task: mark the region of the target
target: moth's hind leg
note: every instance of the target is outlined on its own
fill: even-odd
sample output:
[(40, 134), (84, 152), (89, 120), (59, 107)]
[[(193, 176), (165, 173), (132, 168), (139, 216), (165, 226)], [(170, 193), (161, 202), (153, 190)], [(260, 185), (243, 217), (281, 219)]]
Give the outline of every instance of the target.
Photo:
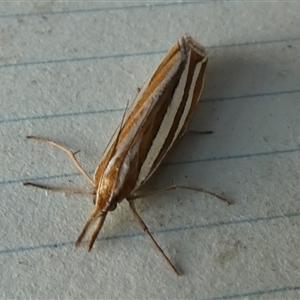
[(91, 190), (72, 188), (68, 188), (52, 187), (44, 185), (42, 185), (30, 182), (26, 182), (22, 184), (25, 186), (30, 186), (38, 188), (43, 189), (50, 191), (67, 193), (76, 194), (82, 194), (95, 195), (96, 193), (96, 191), (95, 190)]
[[(49, 144), (65, 152), (71, 159), (77, 168), (81, 173), (93, 187), (95, 187), (94, 182), (89, 176), (80, 164), (76, 158), (74, 153), (70, 150), (64, 147), (53, 141), (38, 137), (32, 136), (26, 136), (27, 139), (31, 139), (41, 142)], [(35, 185), (37, 186), (35, 187), (41, 187), (39, 186)], [(33, 185), (35, 184), (31, 184), (29, 185)]]
[(147, 197), (155, 195), (166, 192), (177, 189), (183, 189), (197, 191), (206, 194), (210, 195), (224, 202), (229, 205), (230, 204), (231, 204), (227, 199), (215, 193), (205, 189), (199, 187), (195, 187), (172, 184), (171, 186), (157, 190), (152, 192), (141, 194), (134, 194), (129, 197), (128, 196), (128, 200), (132, 200), (140, 198)]
[(134, 216), (143, 230), (147, 235), (153, 243), (156, 248), (163, 257), (174, 272), (175, 274), (179, 276), (180, 274), (178, 271), (167, 256), (166, 255), (162, 249), (153, 237), (144, 221), (143, 220), (137, 212), (134, 205), (134, 201), (131, 197), (131, 199), (126, 199), (128, 200), (129, 206)]

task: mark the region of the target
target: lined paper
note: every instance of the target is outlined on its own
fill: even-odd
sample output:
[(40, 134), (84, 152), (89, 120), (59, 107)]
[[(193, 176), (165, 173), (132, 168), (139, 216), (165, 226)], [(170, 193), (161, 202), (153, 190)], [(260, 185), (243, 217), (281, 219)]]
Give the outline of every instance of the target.
[[(300, 35), (299, 30), (300, 2), (209, 1), (157, 2), (28, 2), (6, 2), (0, 4), (0, 77), (1, 99), (0, 119), (1, 147), (0, 189), (1, 197), (0, 220), (0, 295), (6, 299), (42, 298), (161, 299), (299, 299), (300, 280), (299, 239), (300, 213), (299, 189), (300, 169), (300, 101)], [(186, 31), (207, 48), (210, 57), (204, 92), (191, 125), (194, 130), (214, 130), (213, 135), (202, 136), (188, 135), (181, 140), (146, 186), (151, 191), (177, 183), (205, 188), (223, 195), (233, 203), (230, 207), (204, 194), (181, 190), (135, 201), (137, 209), (156, 239), (182, 274), (178, 279), (172, 274), (133, 218), (125, 202), (110, 214), (91, 252), (87, 254), (84, 244), (76, 250), (74, 243), (92, 209), (92, 199), (86, 196), (52, 193), (21, 186), (23, 181), (30, 181), (57, 186), (89, 188), (88, 184), (64, 153), (49, 146), (26, 140), (25, 135), (35, 135), (51, 139), (75, 151), (80, 150), (77, 156), (85, 169), (92, 175), (109, 139), (121, 120), (127, 101), (132, 101), (143, 84), (172, 45)]]

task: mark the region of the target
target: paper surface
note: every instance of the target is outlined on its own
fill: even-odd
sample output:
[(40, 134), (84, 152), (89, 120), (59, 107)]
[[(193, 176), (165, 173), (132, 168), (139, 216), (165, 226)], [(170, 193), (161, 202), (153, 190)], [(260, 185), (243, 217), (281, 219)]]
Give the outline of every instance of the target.
[[(300, 86), (300, 2), (207, 1), (199, 2), (29, 2), (0, 3), (0, 78), (1, 100), (0, 118), (1, 146), (0, 190), (1, 196), (0, 221), (0, 293), (2, 299), (159, 299), (299, 299), (300, 265), (299, 253), (300, 211)], [(49, 146), (24, 139), (27, 134), (51, 139), (75, 151), (80, 150), (77, 156), (85, 169), (92, 175), (110, 137), (121, 120), (126, 103), (133, 100), (137, 92), (175, 41), (186, 32), (206, 47), (209, 57), (205, 89), (191, 125), (194, 130), (213, 130), (215, 134), (204, 136), (188, 135), (181, 140), (147, 185), (150, 191), (168, 186), (174, 183), (201, 187), (222, 195), (232, 202), (231, 207), (205, 194), (180, 190), (136, 201), (136, 208), (163, 249), (183, 275), (178, 278), (172, 273), (134, 219), (125, 201), (109, 216), (91, 252), (87, 254), (84, 245), (76, 249), (74, 244), (92, 209), (92, 197), (48, 192), (22, 186), (21, 182), (28, 181), (64, 187), (90, 187), (64, 152)]]

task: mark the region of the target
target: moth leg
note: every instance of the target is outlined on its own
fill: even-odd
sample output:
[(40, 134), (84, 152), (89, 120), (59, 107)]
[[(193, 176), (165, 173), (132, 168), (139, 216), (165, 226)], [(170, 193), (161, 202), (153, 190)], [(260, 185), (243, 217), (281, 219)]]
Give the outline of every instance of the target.
[(94, 195), (95, 193), (95, 191), (94, 190), (90, 190), (73, 188), (68, 188), (52, 187), (38, 184), (29, 182), (26, 182), (22, 184), (25, 186), (32, 186), (37, 188), (44, 189), (50, 191), (67, 193), (78, 194), (83, 194)]
[(37, 141), (49, 144), (65, 152), (71, 159), (77, 168), (81, 173), (87, 180), (92, 186), (95, 186), (93, 181), (82, 167), (79, 163), (75, 156), (75, 153), (74, 153), (70, 150), (54, 142), (53, 141), (38, 137), (32, 136), (26, 136), (27, 139), (33, 139)]
[(146, 233), (151, 240), (154, 244), (156, 248), (159, 252), (164, 258), (175, 274), (179, 276), (180, 274), (173, 264), (171, 263), (170, 259), (166, 256), (164, 252), (153, 237), (150, 232), (146, 225), (142, 219), (137, 212), (134, 205), (134, 201), (132, 200), (128, 200), (130, 208), (134, 216), (135, 217), (145, 233)]
[(169, 191), (177, 189), (183, 189), (192, 190), (204, 193), (210, 195), (219, 199), (229, 205), (230, 204), (231, 204), (228, 200), (223, 197), (216, 194), (212, 192), (202, 188), (193, 187), (177, 185), (175, 184), (173, 185), (168, 187), (144, 194), (138, 195), (133, 195), (129, 197), (129, 200), (134, 200), (134, 199), (146, 197), (155, 195)]

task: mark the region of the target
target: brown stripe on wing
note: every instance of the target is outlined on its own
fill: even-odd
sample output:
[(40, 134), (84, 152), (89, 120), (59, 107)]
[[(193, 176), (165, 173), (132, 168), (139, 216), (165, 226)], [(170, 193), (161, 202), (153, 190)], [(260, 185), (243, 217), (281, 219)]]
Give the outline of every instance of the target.
[(126, 115), (127, 118), (132, 112), (134, 108), (135, 109), (137, 108), (136, 104), (141, 103), (140, 101), (142, 97), (146, 99), (151, 95), (152, 89), (150, 92), (149, 87), (152, 83), (153, 85), (153, 80), (156, 79), (160, 80), (165, 77), (164, 76), (165, 72), (168, 72), (172, 66), (172, 62), (173, 63), (178, 59), (178, 55), (180, 51), (180, 49), (179, 42), (178, 42), (174, 44), (174, 45), (169, 51), (163, 59), (150, 77), (145, 83), (142, 87), (140, 91), (137, 96), (133, 102)]
[[(190, 55), (191, 55), (189, 66), (185, 66), (190, 69), (189, 70), (182, 100), (175, 116), (172, 126), (161, 150), (158, 156), (154, 162), (152, 169), (154, 170), (158, 167), (162, 160), (165, 156), (172, 145), (175, 141), (180, 135), (175, 139), (175, 134), (179, 124), (187, 102), (192, 81), (195, 69), (196, 64), (205, 58), (194, 51), (191, 51)], [(198, 100), (197, 98), (193, 97), (191, 106), (189, 110), (188, 116), (183, 126), (186, 130), (187, 127)], [(201, 76), (197, 80), (197, 84), (202, 85), (199, 79)], [(202, 87), (199, 91), (201, 92)], [(199, 73), (202, 74), (202, 71)], [(204, 73), (204, 68), (203, 71)]]
[[(176, 43), (163, 60), (156, 70), (154, 75), (149, 83), (148, 88), (144, 92), (139, 102), (135, 106), (132, 111), (132, 112), (128, 117), (122, 129), (121, 136), (121, 140), (124, 139), (140, 117), (141, 109), (142, 111), (144, 104), (150, 101), (151, 97), (155, 91), (162, 81), (170, 71), (176, 62), (180, 57), (180, 51), (178, 43)], [(149, 114), (151, 112), (149, 111), (144, 120), (142, 124), (147, 123), (151, 117)]]
[[(118, 145), (114, 146), (116, 137), (119, 133), (118, 144), (121, 144), (126, 137), (128, 136), (128, 132), (131, 131), (140, 116), (143, 107), (149, 99), (155, 90), (162, 80), (174, 65), (177, 59), (178, 61), (180, 54), (180, 50), (179, 45), (177, 42), (168, 53), (159, 66), (156, 70), (147, 88), (142, 96), (138, 95), (140, 99), (137, 103), (133, 102), (136, 105), (132, 108), (131, 106), (128, 110), (132, 112), (126, 116), (123, 127), (120, 132), (117, 130), (113, 138), (109, 149), (105, 153), (100, 162), (95, 172), (94, 177), (94, 181), (97, 186), (101, 178), (108, 163), (112, 156), (114, 149), (118, 150)], [(145, 123), (150, 118), (147, 114), (144, 121)]]
[[(184, 67), (185, 60), (182, 60), (178, 68), (162, 91), (162, 93), (159, 98), (159, 100), (149, 112), (147, 118), (143, 124), (142, 124), (132, 142), (128, 147), (129, 153), (136, 146), (138, 146), (138, 149), (134, 157), (132, 158), (128, 173), (127, 173), (126, 177), (121, 193), (123, 198), (127, 197), (131, 194), (133, 190), (136, 185), (136, 182), (140, 174), (141, 169), (152, 146), (153, 141), (155, 138), (160, 128), (162, 122), (169, 107), (172, 97), (177, 86), (180, 80), (181, 75)], [(164, 72), (164, 69), (161, 69), (161, 72)], [(168, 74), (164, 74), (165, 76)]]
[(153, 84), (154, 79), (157, 83), (160, 83), (167, 73), (166, 72), (168, 69), (169, 71), (172, 64), (169, 63), (171, 62), (175, 62), (178, 58), (178, 54), (180, 53), (180, 46), (178, 42), (175, 43), (175, 44), (166, 55), (162, 62), (159, 65), (152, 76), (150, 81), (149, 83), (149, 87), (152, 83)]
[(183, 135), (184, 135), (188, 128), (190, 122), (192, 118), (193, 114), (200, 99), (203, 89), (204, 85), (205, 71), (208, 60), (206, 57), (206, 61), (202, 64), (200, 72), (198, 77), (196, 83), (193, 93), (193, 95), (192, 104), (187, 116), (186, 121), (179, 134), (178, 137), (180, 137)]
[[(181, 75), (184, 64), (184, 60), (180, 66), (163, 91), (160, 97), (160, 101), (154, 106), (150, 113), (148, 117), (148, 121), (143, 124), (139, 130), (133, 141), (132, 145), (128, 148), (130, 152), (133, 148), (135, 144), (140, 143), (138, 150), (134, 158), (133, 158), (122, 189), (123, 198), (125, 198), (131, 194), (136, 184), (136, 182), (140, 174), (141, 169), (152, 146), (153, 141), (158, 133), (159, 129), (167, 111), (173, 96), (175, 90), (180, 80)], [(151, 171), (150, 167), (149, 174)]]

